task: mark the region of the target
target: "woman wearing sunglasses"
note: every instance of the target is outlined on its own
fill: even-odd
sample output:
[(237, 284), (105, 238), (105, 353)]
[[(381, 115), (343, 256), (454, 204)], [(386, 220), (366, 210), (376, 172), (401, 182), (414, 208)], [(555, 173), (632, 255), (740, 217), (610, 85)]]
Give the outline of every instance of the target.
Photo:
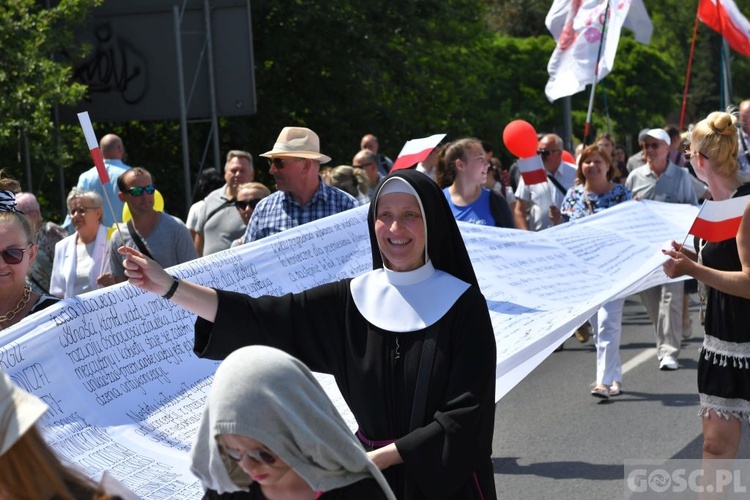
[(68, 210), (75, 232), (56, 244), (50, 289), (50, 293), (60, 298), (66, 298), (97, 289), (97, 280), (101, 274), (106, 255), (107, 228), (102, 225), (103, 213), (101, 196), (93, 191), (85, 191), (74, 186), (67, 198)]
[(279, 350), (264, 346), (251, 346), (236, 350), (221, 363), (214, 377), (196, 439), (191, 452), (191, 470), (201, 481), (206, 491), (205, 498), (258, 499), (394, 499), (386, 480), (358, 442), (310, 370), (299, 360)]
[(15, 193), (20, 192), (20, 185), (17, 181), (4, 177), (4, 173), (0, 170), (0, 329), (4, 329), (19, 322), (28, 315), (44, 308), (57, 301), (56, 298), (33, 292), (26, 284), (26, 276), (35, 258), (37, 252), (35, 227), (29, 217), (16, 209)]
[[(257, 182), (249, 182), (239, 185), (237, 192), (237, 198), (235, 202), (235, 206), (245, 226), (247, 225), (257, 204), (264, 198), (271, 194), (269, 189), (261, 183)], [(240, 237), (231, 244), (232, 248), (241, 244), (242, 238)]]

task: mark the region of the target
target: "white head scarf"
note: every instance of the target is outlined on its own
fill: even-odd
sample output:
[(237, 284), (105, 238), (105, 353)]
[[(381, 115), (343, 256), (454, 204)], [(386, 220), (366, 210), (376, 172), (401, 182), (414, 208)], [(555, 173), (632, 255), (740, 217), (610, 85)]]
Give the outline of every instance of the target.
[[(310, 370), (299, 360), (279, 350), (264, 346), (251, 346), (236, 350), (223, 361), (216, 372), (203, 415), (198, 435), (191, 451), (191, 471), (201, 480), (204, 487), (222, 493), (245, 489), (231, 479), (216, 438), (220, 434), (235, 434), (245, 436), (262, 443), (296, 472), (316, 491), (330, 491), (370, 477), (375, 479), (389, 499), (395, 499), (382, 474), (366, 454)], [(251, 483), (250, 478), (243, 474), (245, 483)]]

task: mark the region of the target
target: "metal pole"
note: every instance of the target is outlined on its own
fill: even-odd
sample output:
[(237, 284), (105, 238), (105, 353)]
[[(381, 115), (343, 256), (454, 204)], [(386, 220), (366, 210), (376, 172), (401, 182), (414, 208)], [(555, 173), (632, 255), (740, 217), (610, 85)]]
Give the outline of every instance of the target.
[(604, 14), (601, 37), (598, 50), (597, 59), (595, 64), (593, 81), (591, 85), (591, 89), (587, 114), (584, 132), (583, 142), (584, 146), (588, 145), (588, 138), (590, 131), (590, 127), (592, 116), (595, 93), (599, 70), (599, 65), (603, 49), (605, 38), (607, 34), (607, 27), (610, 8), (610, 0), (606, 0), (607, 3)]
[(211, 19), (209, 0), (204, 0), (204, 16), (206, 25), (207, 59), (209, 82), (209, 86), (211, 110), (211, 124), (214, 154), (214, 167), (221, 171), (220, 155), (219, 132), (217, 113), (215, 80), (213, 54), (212, 42)]
[(191, 185), (189, 155), (188, 131), (187, 112), (185, 101), (185, 90), (183, 66), (183, 58), (181, 42), (181, 22), (180, 18), (179, 7), (175, 5), (173, 9), (174, 26), (176, 43), (176, 48), (180, 113), (182, 148), (183, 168), (184, 182), (185, 208), (186, 212), (190, 208), (191, 198)]
[(24, 128), (22, 131), (22, 140), (24, 161), (26, 180), (26, 185), (24, 190), (28, 192), (33, 192), (32, 181), (32, 176), (30, 158), (30, 153), (27, 134)]
[(571, 96), (566, 96), (562, 98), (563, 104), (563, 140), (565, 149), (571, 152), (574, 152), (572, 141), (573, 128), (572, 125), (572, 111)]

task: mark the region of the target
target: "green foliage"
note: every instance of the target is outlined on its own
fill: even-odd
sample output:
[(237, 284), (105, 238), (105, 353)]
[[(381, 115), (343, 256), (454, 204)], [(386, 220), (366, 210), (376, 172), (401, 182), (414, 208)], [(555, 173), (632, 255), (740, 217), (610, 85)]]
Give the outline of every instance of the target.
[[(5, 159), (5, 166), (14, 166), (8, 158), (20, 158), (22, 136), (26, 135), (31, 155), (35, 161), (42, 164), (55, 158), (67, 157), (63, 150), (54, 148), (54, 133), (53, 110), (56, 105), (74, 104), (85, 95), (85, 86), (70, 83), (71, 67), (55, 61), (54, 54), (71, 45), (73, 28), (98, 1), (94, 0), (64, 0), (48, 10), (33, 0), (6, 0), (0, 4), (0, 87), (4, 90), (0, 94), (0, 113), (3, 117), (0, 127), (0, 151)], [(21, 178), (20, 171), (12, 168), (14, 176)], [(45, 177), (41, 169), (37, 169), (40, 177)]]

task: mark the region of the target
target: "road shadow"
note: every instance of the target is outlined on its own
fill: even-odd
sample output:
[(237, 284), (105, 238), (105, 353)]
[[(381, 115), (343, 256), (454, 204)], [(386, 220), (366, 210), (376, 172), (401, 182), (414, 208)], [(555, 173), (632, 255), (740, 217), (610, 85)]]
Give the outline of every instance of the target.
[(688, 407), (692, 406), (696, 407), (696, 415), (698, 406), (700, 402), (699, 397), (697, 393), (673, 393), (669, 394), (659, 393), (650, 393), (638, 391), (623, 390), (620, 396), (613, 397), (608, 400), (602, 400), (600, 404), (613, 404), (644, 401), (653, 401), (662, 403), (662, 405), (672, 407)]
[(622, 464), (595, 464), (579, 461), (564, 461), (535, 463), (527, 465), (520, 465), (517, 457), (497, 457), (492, 459), (495, 474), (519, 475), (527, 475), (557, 479), (615, 480), (623, 478), (624, 469)]

